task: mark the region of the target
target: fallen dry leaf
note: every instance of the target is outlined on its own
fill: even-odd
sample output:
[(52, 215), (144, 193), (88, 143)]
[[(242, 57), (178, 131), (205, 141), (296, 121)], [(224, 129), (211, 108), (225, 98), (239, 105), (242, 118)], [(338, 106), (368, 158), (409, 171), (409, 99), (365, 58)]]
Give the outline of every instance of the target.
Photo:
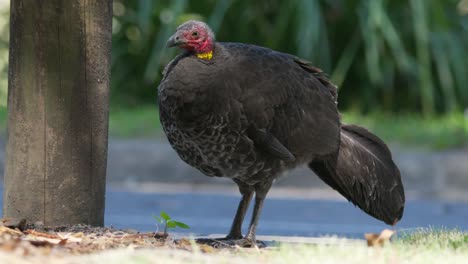
[(65, 245), (67, 242), (68, 238), (65, 238), (55, 234), (45, 233), (30, 229), (27, 230), (23, 232), (28, 235), (22, 239), (28, 241), (32, 244), (36, 246), (45, 246), (49, 245), (47, 243), (55, 245)]
[(77, 232), (79, 233), (72, 233), (72, 236), (76, 238), (80, 238), (85, 236), (86, 235), (82, 232)]
[(395, 232), (395, 231), (387, 229), (385, 229), (379, 234), (371, 233), (367, 233), (366, 232), (365, 237), (367, 241), (367, 245), (370, 247), (381, 246), (383, 246), (386, 241), (389, 241)]
[(178, 246), (179, 245), (184, 246), (191, 246), (191, 244), (192, 244), (190, 240), (186, 238), (183, 238), (177, 241)]
[(4, 226), (0, 226), (0, 235), (3, 234), (7, 234), (21, 236), (23, 235), (23, 233), (17, 230)]
[(204, 244), (199, 244), (201, 245), (198, 245), (201, 252), (206, 253), (213, 253), (215, 250), (216, 249), (212, 247), (212, 246)]
[[(87, 254), (104, 250), (120, 248), (131, 248), (133, 249), (144, 248), (168, 247), (192, 251), (193, 241), (186, 239), (176, 240), (163, 233), (140, 233), (132, 230), (128, 231), (104, 227), (92, 227), (83, 225), (50, 227), (45, 227), (36, 229), (29, 225), (29, 229), (22, 231), (0, 225), (0, 251), (26, 256), (53, 255), (60, 256), (66, 254)], [(216, 249), (206, 245), (198, 245), (201, 252), (209, 253)]]
[(40, 232), (35, 230), (29, 229), (24, 231), (25, 234), (29, 234), (33, 236), (40, 237), (48, 238), (53, 239), (61, 239), (61, 237), (57, 235), (48, 233)]
[(66, 244), (66, 242), (73, 242), (78, 243), (82, 241), (82, 237), (84, 237), (84, 233), (81, 232), (81, 234), (65, 233), (57, 233), (58, 237), (63, 240), (60, 242), (63, 243), (64, 239)]
[(28, 241), (34, 246), (39, 247), (51, 247), (55, 245), (55, 243), (52, 243), (46, 240), (30, 240), (32, 241)]
[[(56, 245), (58, 244), (62, 244), (66, 243), (66, 239), (54, 238), (41, 237), (41, 236), (28, 235), (22, 239), (25, 241), (28, 241), (32, 243), (30, 244), (36, 245), (36, 244), (41, 246), (44, 245), (40, 242), (45, 242)], [(65, 242), (62, 241), (65, 240)]]

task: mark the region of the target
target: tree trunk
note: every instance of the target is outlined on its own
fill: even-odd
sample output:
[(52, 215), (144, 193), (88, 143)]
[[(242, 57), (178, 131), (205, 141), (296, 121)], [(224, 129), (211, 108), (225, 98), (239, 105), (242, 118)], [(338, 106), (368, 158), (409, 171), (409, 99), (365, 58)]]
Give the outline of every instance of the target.
[(9, 81), (8, 94), (8, 139), (6, 151), (6, 163), (4, 183), (4, 217), (24, 218), (29, 222), (41, 221), (48, 226), (76, 224), (104, 225), (104, 215), (105, 179), (107, 158), (108, 116), (108, 105), (111, 39), (112, 7), (112, 0), (43, 0), (11, 0)]

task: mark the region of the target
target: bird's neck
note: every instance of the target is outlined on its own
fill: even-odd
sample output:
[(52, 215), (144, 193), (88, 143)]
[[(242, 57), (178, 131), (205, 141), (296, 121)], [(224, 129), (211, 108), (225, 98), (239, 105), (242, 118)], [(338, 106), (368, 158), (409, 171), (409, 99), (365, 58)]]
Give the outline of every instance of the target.
[(210, 51), (203, 53), (197, 53), (196, 56), (201, 59), (210, 60), (211, 60), (213, 56), (213, 52), (211, 49)]
[(214, 45), (213, 41), (210, 39), (206, 39), (195, 52), (196, 56), (201, 59), (205, 59), (208, 60), (212, 59), (213, 55)]

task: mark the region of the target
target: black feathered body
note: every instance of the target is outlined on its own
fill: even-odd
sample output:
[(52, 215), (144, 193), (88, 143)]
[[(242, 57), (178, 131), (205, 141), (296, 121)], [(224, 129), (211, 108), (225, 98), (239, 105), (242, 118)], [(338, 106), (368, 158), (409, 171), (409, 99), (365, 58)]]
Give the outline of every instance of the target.
[[(200, 59), (188, 53), (181, 54), (168, 65), (159, 89), (160, 120), (171, 144), (183, 160), (208, 175), (235, 178), (249, 184), (254, 184), (277, 176), (285, 170), (309, 161), (315, 156), (328, 154), (336, 150), (339, 144), (340, 124), (333, 91), (321, 84), (319, 79), (305, 69), (293, 56), (252, 45), (233, 43), (217, 43), (212, 60)], [(272, 135), (297, 158), (293, 161), (284, 160), (270, 153), (255, 141), (259, 130)]]
[(158, 92), (161, 123), (170, 143), (184, 161), (209, 176), (228, 177), (247, 185), (269, 184), (284, 171), (306, 163), (322, 180), (369, 214), (390, 224), (396, 223), (402, 216), (404, 205), (404, 193), (399, 172), (386, 145), (380, 139), (361, 127), (341, 125), (336, 103), (337, 98), (336, 87), (316, 68), (308, 62), (291, 55), (252, 45), (236, 43), (216, 43), (212, 60), (201, 59), (188, 52), (180, 54), (166, 67)]

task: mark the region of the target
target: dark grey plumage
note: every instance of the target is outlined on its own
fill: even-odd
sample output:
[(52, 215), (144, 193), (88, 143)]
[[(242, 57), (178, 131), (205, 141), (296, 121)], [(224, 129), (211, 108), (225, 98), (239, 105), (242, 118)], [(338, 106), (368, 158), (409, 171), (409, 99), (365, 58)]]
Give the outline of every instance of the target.
[(186, 51), (176, 57), (166, 68), (158, 92), (161, 122), (170, 143), (184, 161), (207, 175), (232, 178), (238, 185), (243, 197), (228, 238), (241, 238), (240, 227), (253, 192), (256, 192), (256, 208), (247, 239), (255, 240), (255, 229), (262, 203), (274, 179), (288, 170), (306, 163), (325, 182), (367, 213), (389, 224), (394, 224), (402, 217), (405, 198), (399, 172), (386, 145), (377, 137), (359, 126), (341, 125), (336, 103), (337, 99), (336, 88), (321, 71), (306, 61), (291, 55), (252, 45), (236, 43), (218, 43), (214, 45), (212, 60), (199, 59), (193, 52)]

